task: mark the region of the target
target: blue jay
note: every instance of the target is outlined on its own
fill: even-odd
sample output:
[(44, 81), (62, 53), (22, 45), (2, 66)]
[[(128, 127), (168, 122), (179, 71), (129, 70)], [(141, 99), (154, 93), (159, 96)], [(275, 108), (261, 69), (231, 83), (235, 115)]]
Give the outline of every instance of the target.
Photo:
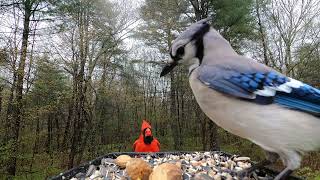
[(208, 19), (204, 19), (193, 24), (184, 31), (174, 40), (170, 49), (170, 53), (171, 59), (163, 69), (160, 76), (163, 76), (170, 72), (176, 66), (180, 64), (184, 64), (189, 66), (189, 82), (196, 100), (205, 114), (218, 125), (229, 132), (249, 140), (258, 145), (266, 151), (266, 160), (261, 162), (260, 165), (266, 165), (275, 162), (279, 157), (286, 168), (275, 177), (276, 180), (285, 179), (296, 169), (300, 166), (302, 156), (304, 152), (315, 150), (320, 148), (320, 90), (284, 75), (265, 65), (259, 63), (249, 58), (240, 55), (235, 52), (227, 40), (223, 38), (220, 34), (207, 23)]

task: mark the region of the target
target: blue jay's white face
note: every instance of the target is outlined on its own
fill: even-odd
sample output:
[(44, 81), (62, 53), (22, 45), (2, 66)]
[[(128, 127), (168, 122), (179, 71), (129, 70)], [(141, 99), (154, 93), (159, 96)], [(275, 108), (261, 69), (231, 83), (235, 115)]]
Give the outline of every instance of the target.
[(170, 53), (172, 59), (179, 58), (178, 64), (184, 64), (186, 62), (190, 60), (196, 56), (196, 50), (195, 41), (191, 41), (183, 44), (178, 42), (175, 44), (173, 44), (172, 49)]
[(203, 47), (203, 37), (210, 29), (210, 25), (207, 23), (208, 19), (204, 19), (193, 24), (190, 27), (180, 34), (178, 38), (173, 41), (170, 51), (171, 60), (169, 60), (168, 64), (164, 67), (160, 75), (160, 77), (165, 75), (172, 71), (176, 65), (180, 64), (184, 64), (188, 65), (193, 68), (199, 66), (202, 60), (204, 48)]
[(195, 58), (196, 56), (196, 49), (195, 42), (193, 41), (185, 43), (182, 43), (185, 41), (175, 43), (171, 48), (170, 52), (171, 60), (169, 60), (169, 63), (173, 63), (175, 62), (178, 64), (185, 64), (190, 65), (195, 63), (199, 63), (199, 60)]

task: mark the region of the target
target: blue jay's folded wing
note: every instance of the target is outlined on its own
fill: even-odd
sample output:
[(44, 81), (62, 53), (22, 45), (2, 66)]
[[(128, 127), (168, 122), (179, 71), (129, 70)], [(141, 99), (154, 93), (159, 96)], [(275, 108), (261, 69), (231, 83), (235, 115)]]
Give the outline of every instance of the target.
[(267, 104), (276, 103), (289, 108), (303, 111), (320, 116), (320, 90), (319, 90), (301, 82), (287, 77), (271, 69), (266, 69), (260, 68), (259, 70), (254, 68), (242, 69), (233, 68), (229, 66), (219, 65), (205, 65), (199, 67), (199, 75), (198, 77), (200, 81), (211, 88), (223, 93), (236, 97), (246, 99), (255, 103), (262, 104)]

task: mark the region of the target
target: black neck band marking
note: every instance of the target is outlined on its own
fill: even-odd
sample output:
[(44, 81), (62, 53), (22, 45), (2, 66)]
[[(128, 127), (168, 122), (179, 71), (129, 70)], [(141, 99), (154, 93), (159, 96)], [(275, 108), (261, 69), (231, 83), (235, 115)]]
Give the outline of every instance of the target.
[(208, 31), (209, 33), (210, 27), (210, 25), (205, 22), (203, 27), (199, 30), (192, 36), (191, 41), (195, 40), (195, 45), (197, 49), (196, 52), (196, 56), (199, 60), (199, 62), (201, 65), (204, 54), (204, 50), (203, 37)]
[(204, 48), (203, 41), (203, 37), (199, 38), (195, 43), (195, 44), (197, 48), (196, 52), (196, 56), (199, 60), (199, 64), (203, 63), (202, 62), (202, 61), (204, 54)]

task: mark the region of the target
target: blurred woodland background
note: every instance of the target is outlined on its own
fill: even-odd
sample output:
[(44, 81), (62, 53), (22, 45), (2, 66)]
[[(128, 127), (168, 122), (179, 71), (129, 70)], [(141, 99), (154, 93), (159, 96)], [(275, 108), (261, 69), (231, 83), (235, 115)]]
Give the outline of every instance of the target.
[[(195, 151), (220, 149), (224, 151), (250, 156), (255, 160), (260, 160), (264, 157), (260, 148), (250, 142), (230, 134), (215, 125), (202, 113), (193, 96), (187, 80), (187, 69), (181, 68), (165, 78), (159, 78), (159, 74), (164, 61), (169, 59), (168, 51), (173, 39), (191, 23), (206, 17), (213, 17), (212, 24), (232, 45), (238, 52), (270, 66), (285, 74), (320, 88), (320, 0), (147, 0), (143, 1), (123, 0), (0, 0), (0, 165), (0, 179), (10, 178), (21, 179), (44, 179), (112, 151), (131, 151), (133, 142), (139, 135), (141, 121), (145, 118), (151, 122), (154, 134), (160, 141), (162, 151)], [(320, 176), (320, 152), (312, 152), (305, 156), (302, 168), (296, 173), (313, 179)]]

